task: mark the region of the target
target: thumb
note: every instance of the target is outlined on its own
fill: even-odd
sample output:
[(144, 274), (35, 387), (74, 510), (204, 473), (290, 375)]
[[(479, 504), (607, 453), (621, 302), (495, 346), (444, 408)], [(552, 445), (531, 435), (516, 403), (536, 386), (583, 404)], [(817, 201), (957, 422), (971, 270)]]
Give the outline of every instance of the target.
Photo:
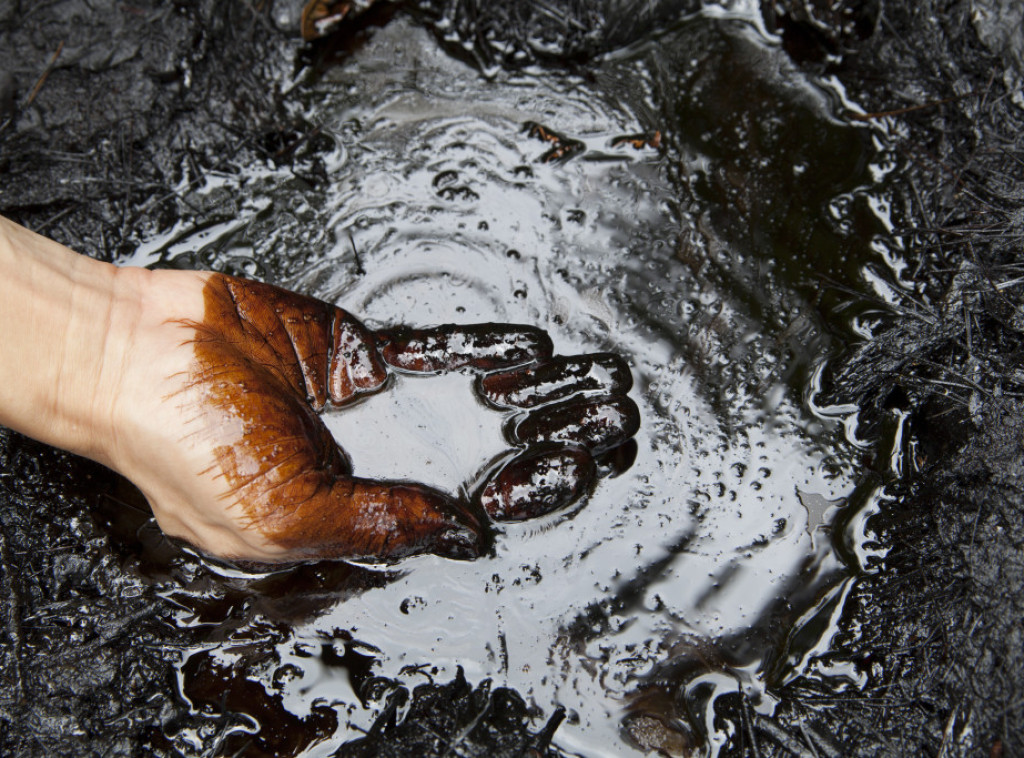
[(286, 560), (339, 559), (395, 560), (416, 554), (431, 553), (454, 559), (471, 559), (480, 556), (485, 539), (479, 520), (445, 494), (422, 485), (342, 477), (327, 482), (320, 472), (312, 471), (297, 478), (290, 489), (292, 496), (278, 519), (265, 519), (263, 530), (268, 539), (287, 551)]

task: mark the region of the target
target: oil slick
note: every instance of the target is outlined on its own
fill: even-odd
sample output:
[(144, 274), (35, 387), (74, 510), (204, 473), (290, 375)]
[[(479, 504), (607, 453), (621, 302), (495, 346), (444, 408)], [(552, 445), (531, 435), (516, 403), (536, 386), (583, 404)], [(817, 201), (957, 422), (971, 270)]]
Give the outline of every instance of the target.
[[(782, 55), (734, 16), (682, 22), (649, 50), (637, 47), (600, 63), (600, 77), (504, 72), (487, 81), (440, 51), (432, 37), (399, 19), (376, 33), (349, 63), (308, 85), (309, 116), (335, 135), (338, 149), (324, 158), (331, 184), (311, 198), (284, 173), (243, 190), (270, 197), (250, 224), (273, 232), (273, 243), (251, 238), (273, 279), (350, 309), (379, 331), (398, 323), (437, 324), (489, 321), (538, 325), (553, 337), (553, 354), (618, 354), (627, 358), (636, 386), (622, 391), (641, 413), (634, 464), (618, 476), (608, 476), (550, 529), (543, 518), (502, 522), (493, 553), (475, 562), (452, 563), (427, 555), (408, 559), (401, 575), (287, 631), (280, 662), (301, 670), (285, 687), (289, 709), (307, 714), (316, 702), (338, 702), (343, 724), (323, 753), (370, 727), (383, 702), (364, 703), (342, 678), (325, 673), (315, 654), (291, 655), (289, 645), (312, 651), (343, 632), (374, 650), (374, 673), (415, 686), (422, 665), (443, 680), (462, 667), (471, 682), (492, 677), (529, 697), (547, 715), (559, 704), (570, 713), (554, 740), (565, 752), (629, 754), (622, 725), (711, 752), (724, 740), (714, 719), (714, 698), (725, 692), (746, 691), (770, 711), (776, 631), (836, 595), (850, 571), (819, 527), (808, 534), (806, 502), (835, 503), (853, 492), (859, 457), (841, 434), (850, 414), (820, 414), (801, 403), (806, 378), (824, 343), (814, 328), (822, 307), (806, 300), (805, 284), (823, 270), (855, 279), (873, 255), (866, 235), (846, 235), (874, 163), (858, 132), (832, 117), (829, 97), (788, 68)], [(556, 390), (540, 366), (510, 378), (479, 380), (488, 404), (473, 410), (491, 420), (479, 466), (499, 455), (503, 442), (492, 423), (526, 415), (537, 386)], [(588, 147), (576, 160), (537, 162), (538, 137), (555, 149), (563, 143), (521, 132), (524, 120), (553, 124)], [(613, 369), (597, 367), (564, 375), (588, 397), (601, 397)], [(281, 239), (314, 240), (301, 261), (277, 251)], [(659, 131), (658, 149), (629, 141), (610, 148), (617, 135), (646, 135)], [(837, 195), (850, 198), (831, 219), (826, 210)], [(358, 244), (360, 271), (353, 270), (349, 231)], [(664, 731), (685, 720), (686, 739)]]

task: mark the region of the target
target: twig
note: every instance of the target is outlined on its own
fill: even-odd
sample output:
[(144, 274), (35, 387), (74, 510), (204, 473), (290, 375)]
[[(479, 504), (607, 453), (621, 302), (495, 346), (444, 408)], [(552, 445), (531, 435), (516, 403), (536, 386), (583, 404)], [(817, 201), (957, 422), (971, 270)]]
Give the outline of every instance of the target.
[(474, 714), (467, 724), (455, 735), (449, 739), (445, 751), (440, 758), (447, 758), (454, 755), (461, 756), (459, 749), (461, 745), (472, 732), (484, 717), (490, 713), (493, 703), (493, 699), (488, 699), (484, 706), (478, 713)]
[(761, 758), (761, 754), (755, 733), (753, 728), (753, 724), (749, 714), (750, 707), (748, 699), (744, 697), (740, 707), (740, 713), (742, 725), (750, 744), (750, 750), (754, 758)]
[(351, 230), (347, 230), (348, 236), (356, 265), (355, 271), (357, 275), (362, 276), (366, 274), (366, 272), (364, 268), (357, 248)]
[[(982, 148), (984, 142), (980, 141), (974, 148), (971, 153), (961, 165), (953, 182), (953, 186), (960, 186), (963, 175), (974, 160), (979, 152)], [(996, 74), (995, 69), (991, 73), (989, 80), (982, 94), (982, 99), (979, 105), (979, 110), (983, 108), (988, 96)]]
[(947, 753), (947, 749), (950, 747), (957, 716), (959, 712), (960, 704), (958, 703), (951, 713), (945, 727), (943, 733), (943, 737), (938, 754), (938, 758), (943, 758)]
[(42, 234), (50, 227), (58, 221), (77, 209), (79, 207), (77, 204), (73, 204), (55, 214), (37, 227), (34, 231), (40, 234)]
[(890, 310), (909, 318), (914, 318), (933, 326), (937, 324), (938, 320), (935, 314), (928, 315), (932, 309), (925, 303), (916, 299), (904, 290), (893, 285), (892, 290), (902, 298), (910, 301), (917, 309), (907, 307), (887, 300), (876, 294), (866, 294), (845, 285), (826, 275), (822, 275), (817, 278), (836, 291), (858, 298), (869, 300), (883, 309)]
[(534, 736), (533, 740), (532, 749), (541, 754), (547, 750), (552, 740), (557, 729), (565, 718), (565, 709), (559, 705), (554, 711), (544, 727)]
[(22, 108), (27, 108), (32, 104), (52, 71), (63, 49), (65, 43), (62, 39), (53, 55), (31, 91)]
[(140, 621), (155, 615), (161, 610), (156, 606), (150, 606), (135, 612), (119, 620), (117, 628), (104, 630), (97, 638), (79, 647), (76, 652), (79, 657), (93, 653), (109, 644), (126, 633)]
[(884, 111), (861, 114), (849, 111), (845, 114), (848, 119), (859, 121), (868, 121), (881, 118), (901, 115), (939, 106), (974, 96), (979, 93), (974, 91), (961, 95), (947, 98), (922, 104)]
[(814, 742), (809, 735), (805, 727), (804, 720), (802, 719), (798, 721), (798, 726), (801, 734), (805, 742), (811, 750), (814, 758), (821, 758)]
[[(782, 727), (770, 719), (753, 712), (749, 721), (761, 732), (767, 735), (774, 741), (792, 754), (801, 758), (812, 758), (812, 754), (808, 751)], [(760, 756), (759, 750), (756, 755)]]
[[(284, 158), (292, 156), (304, 145), (311, 141), (314, 138), (320, 135), (323, 127), (317, 126), (303, 133), (299, 138), (292, 142), (279, 148), (276, 152), (270, 155), (275, 161), (279, 161)], [(262, 152), (269, 155), (266, 150)]]
[(28, 98), (21, 104), (15, 107), (12, 113), (4, 120), (0, 124), (0, 135), (2, 135), (11, 125), (15, 123), (20, 113), (32, 103), (52, 70), (64, 46), (63, 39), (59, 44), (56, 50), (48, 64), (34, 86)]

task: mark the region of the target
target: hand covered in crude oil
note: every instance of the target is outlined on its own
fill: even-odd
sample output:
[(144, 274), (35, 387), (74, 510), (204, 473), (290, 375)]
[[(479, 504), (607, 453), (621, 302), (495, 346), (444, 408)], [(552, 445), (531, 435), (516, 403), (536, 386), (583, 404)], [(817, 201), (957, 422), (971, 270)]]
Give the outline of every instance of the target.
[[(240, 561), (275, 562), (336, 558), (387, 560), (428, 552), (455, 558), (475, 558), (488, 543), (489, 521), (529, 519), (576, 502), (593, 484), (600, 470), (630, 465), (629, 442), (639, 425), (638, 409), (625, 395), (631, 384), (629, 368), (613, 355), (553, 357), (549, 335), (534, 327), (491, 324), (371, 331), (341, 308), (268, 285), (217, 274), (201, 276), (204, 315), (174, 324), (187, 332), (180, 344), (193, 353), (187, 371), (174, 374), (166, 399), (174, 402), (187, 432), (167, 442), (182, 449), (199, 478), (198, 491), (186, 483), (148, 487), (145, 460), (118, 467), (145, 492), (163, 529), (217, 556)], [(514, 450), (498, 470), (489, 474), (469, 502), (417, 483), (364, 479), (353, 475), (349, 461), (318, 415), (327, 403), (340, 407), (383, 389), (392, 370), (421, 373), (461, 370), (477, 373), (477, 392), (495, 408), (516, 410), (505, 432)]]

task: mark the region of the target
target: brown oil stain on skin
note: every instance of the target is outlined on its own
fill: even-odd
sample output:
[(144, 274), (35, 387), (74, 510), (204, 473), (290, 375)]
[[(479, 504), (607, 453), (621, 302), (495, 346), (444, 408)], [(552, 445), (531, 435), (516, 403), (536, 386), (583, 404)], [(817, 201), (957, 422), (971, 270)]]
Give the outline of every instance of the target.
[(525, 444), (562, 443), (583, 447), (595, 454), (604, 453), (625, 443), (636, 434), (640, 425), (639, 409), (631, 399), (625, 396), (574, 399), (543, 408), (541, 412), (533, 412), (520, 419), (513, 419), (506, 429), (506, 434), (512, 442)]
[[(375, 333), (339, 307), (261, 283), (213, 273), (205, 282), (203, 321), (190, 323), (194, 356), (188, 387), (194, 398), (195, 423), (213, 437), (215, 466), (205, 473), (223, 478), (228, 506), (241, 510), (239, 524), (282, 550), (279, 561), (345, 558), (392, 560), (423, 552), (464, 559), (478, 557), (488, 538), (486, 522), (531, 519), (569, 506), (589, 491), (598, 475), (594, 455), (606, 456), (629, 441), (639, 427), (639, 410), (625, 394), (633, 383), (627, 363), (610, 353), (554, 358), (551, 339), (542, 329), (521, 325), (442, 325), (426, 329), (396, 328)], [(385, 388), (391, 370), (427, 374), (456, 370), (476, 372), (479, 399), (495, 407), (522, 411), (505, 430), (509, 444), (520, 451), (470, 498), (458, 499), (418, 483), (363, 479), (353, 475), (349, 461), (317, 414), (329, 404), (343, 406)]]
[(500, 470), (484, 487), (479, 495), (481, 505), (490, 518), (496, 521), (517, 521), (536, 518), (566, 507), (577, 501), (596, 478), (596, 463), (588, 450), (576, 447), (541, 446), (526, 451)]
[(553, 349), (551, 340), (547, 333), (535, 327), (520, 325), (506, 325), (498, 329), (495, 324), (461, 325), (450, 324), (430, 329), (414, 329), (402, 327), (378, 334), (378, 345), (386, 362), (395, 367), (418, 373), (438, 373), (465, 368), (488, 371), (550, 359)]
[(576, 395), (590, 394), (598, 392), (609, 395), (624, 395), (632, 386), (632, 376), (628, 366), (621, 357), (608, 353), (558, 357), (524, 369), (494, 373), (478, 378), (477, 392), (495, 407), (528, 409), (566, 399)]
[(384, 387), (389, 368), (376, 350), (374, 334), (348, 313), (329, 304), (264, 284), (214, 273), (204, 287), (205, 314), (201, 323), (193, 323), (195, 360), (189, 386), (201, 393), (194, 412), (207, 428), (216, 429), (215, 457), (226, 486), (225, 497), (244, 513), (243, 524), (285, 550), (284, 561), (331, 558), (395, 559), (416, 553), (433, 552), (458, 559), (478, 556), (483, 535), (476, 519), (443, 493), (415, 484), (366, 480), (351, 476), (350, 464), (317, 414), (328, 401), (341, 406)]

